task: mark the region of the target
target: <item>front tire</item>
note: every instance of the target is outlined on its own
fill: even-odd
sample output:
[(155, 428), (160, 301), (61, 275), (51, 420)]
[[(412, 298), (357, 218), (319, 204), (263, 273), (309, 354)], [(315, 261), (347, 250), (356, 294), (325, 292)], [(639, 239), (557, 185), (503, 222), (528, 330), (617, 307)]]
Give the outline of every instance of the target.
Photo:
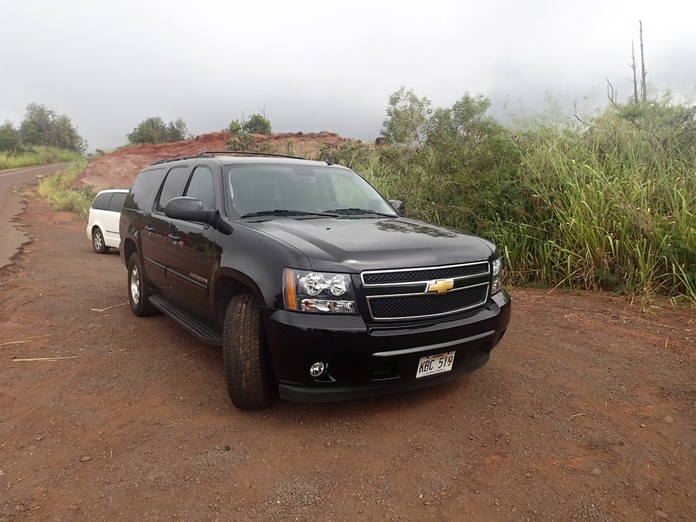
[(262, 329), (259, 304), (255, 295), (250, 293), (236, 295), (231, 300), (226, 313), (223, 337), (223, 358), (226, 383), (229, 396), (235, 407), (242, 409), (258, 409), (270, 407), (277, 394), (277, 385), (272, 373), (268, 356), (265, 351), (265, 343)]
[(152, 315), (156, 312), (155, 307), (150, 303), (149, 298), (151, 291), (149, 286), (146, 281), (138, 254), (133, 253), (129, 259), (128, 266), (128, 291), (130, 306), (132, 311), (135, 315), (140, 317)]
[(105, 245), (105, 240), (102, 232), (100, 228), (95, 227), (92, 232), (92, 243), (94, 251), (99, 254), (104, 254), (109, 251), (109, 247)]

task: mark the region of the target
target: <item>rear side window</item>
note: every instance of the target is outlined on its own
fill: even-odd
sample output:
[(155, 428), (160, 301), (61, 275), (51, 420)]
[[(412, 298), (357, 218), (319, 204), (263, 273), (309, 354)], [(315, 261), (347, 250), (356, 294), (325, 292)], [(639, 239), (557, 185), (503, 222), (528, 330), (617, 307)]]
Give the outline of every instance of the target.
[(124, 204), (127, 194), (122, 192), (115, 192), (112, 196), (108, 209), (115, 212), (120, 212)]
[(125, 202), (124, 207), (140, 211), (145, 211), (154, 193), (160, 186), (165, 174), (164, 167), (147, 169), (143, 171), (137, 176)]
[(112, 194), (111, 192), (105, 192), (97, 195), (94, 200), (92, 204), (93, 209), (103, 210), (107, 210), (109, 207), (109, 202), (111, 198)]

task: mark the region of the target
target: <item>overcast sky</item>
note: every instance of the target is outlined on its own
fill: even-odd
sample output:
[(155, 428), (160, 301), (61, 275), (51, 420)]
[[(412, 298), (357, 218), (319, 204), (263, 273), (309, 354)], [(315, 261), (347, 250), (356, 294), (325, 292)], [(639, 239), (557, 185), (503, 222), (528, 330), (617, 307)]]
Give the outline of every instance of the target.
[(639, 19), (642, 23), (649, 83), (682, 94), (693, 94), (696, 88), (696, 0), (573, 0), (404, 1), (356, 0), (345, 1), (203, 0), (0, 0), (0, 123), (8, 119), (18, 126), (29, 102), (42, 103), (55, 112), (69, 116), (91, 149), (113, 149), (126, 143), (125, 135), (147, 117), (158, 116), (169, 122), (181, 116), (193, 135), (221, 130), (234, 120), (265, 110), (275, 132), (335, 132), (345, 137), (372, 140), (380, 134), (389, 95), (404, 86), (431, 100), (434, 107), (450, 106), (465, 93), (482, 94), (493, 100), (493, 115), (504, 119), (509, 114), (545, 112), (551, 99), (570, 114), (576, 104), (583, 113), (606, 103), (606, 80), (611, 81), (621, 100), (632, 93), (629, 66), (632, 40), (639, 52)]

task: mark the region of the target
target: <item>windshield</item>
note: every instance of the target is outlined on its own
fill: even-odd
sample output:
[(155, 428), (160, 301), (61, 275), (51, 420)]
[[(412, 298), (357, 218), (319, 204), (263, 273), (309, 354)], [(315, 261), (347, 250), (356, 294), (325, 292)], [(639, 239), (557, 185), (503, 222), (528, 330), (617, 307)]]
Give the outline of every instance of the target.
[(391, 206), (368, 182), (351, 170), (337, 166), (318, 166), (296, 165), (245, 164), (231, 166), (226, 174), (226, 180), (232, 205), (242, 217), (318, 215), (337, 216), (358, 216), (382, 215), (397, 218), (397, 214)]

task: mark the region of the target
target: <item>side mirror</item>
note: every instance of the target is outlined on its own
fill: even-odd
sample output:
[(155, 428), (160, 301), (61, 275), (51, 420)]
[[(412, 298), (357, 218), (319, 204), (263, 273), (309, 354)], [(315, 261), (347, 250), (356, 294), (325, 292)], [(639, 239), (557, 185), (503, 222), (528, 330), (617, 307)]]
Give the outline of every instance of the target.
[(402, 200), (389, 200), (390, 205), (394, 208), (399, 215), (403, 217), (405, 214), (405, 206)]
[(204, 211), (202, 201), (191, 197), (178, 197), (170, 200), (165, 207), (165, 215), (170, 218), (180, 220), (202, 222), (209, 225), (215, 211)]
[(165, 215), (170, 218), (179, 220), (204, 223), (206, 229), (211, 226), (223, 234), (228, 235), (232, 233), (233, 229), (228, 223), (221, 219), (220, 213), (215, 210), (204, 210), (202, 201), (191, 197), (178, 197), (170, 200), (165, 207)]

